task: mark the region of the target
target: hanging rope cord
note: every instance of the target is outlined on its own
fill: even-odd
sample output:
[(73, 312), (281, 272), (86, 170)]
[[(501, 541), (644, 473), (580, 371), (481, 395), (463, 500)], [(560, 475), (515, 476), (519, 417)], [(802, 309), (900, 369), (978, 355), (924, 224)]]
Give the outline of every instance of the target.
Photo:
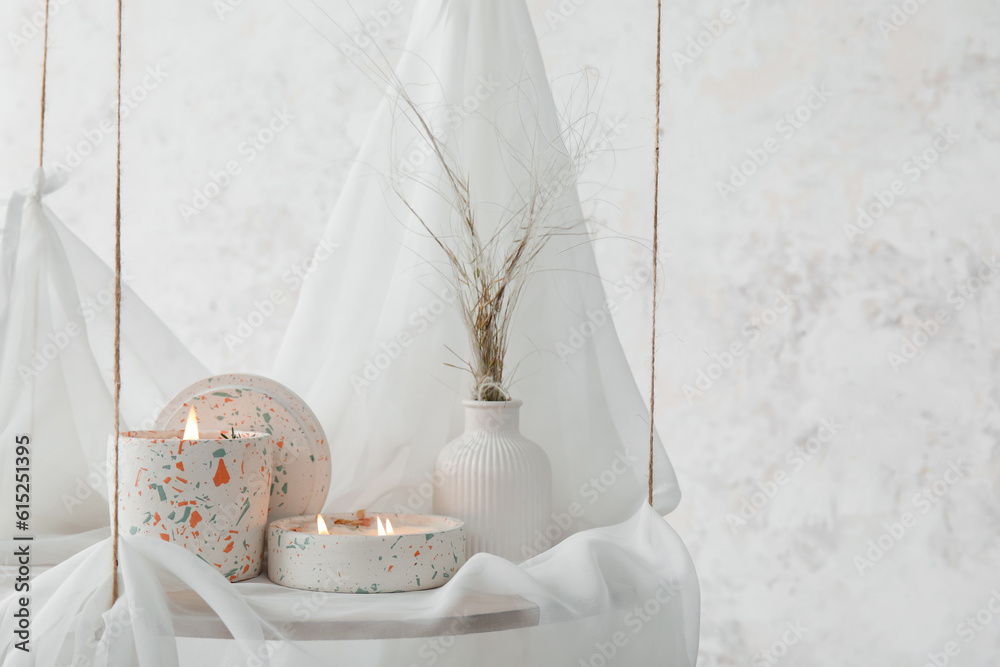
[[(112, 605), (118, 599), (118, 501), (119, 497), (118, 478), (118, 444), (120, 433), (120, 402), (121, 384), (120, 361), (121, 305), (121, 88), (122, 56), (122, 0), (117, 1), (116, 121), (115, 256), (114, 335), (114, 438), (112, 480), (114, 492), (111, 509), (112, 551)], [(653, 506), (654, 476), (655, 424), (656, 332), (656, 309), (658, 302), (658, 244), (660, 133), (661, 109), (660, 97), (661, 87), (661, 46), (662, 0), (657, 0), (654, 169), (653, 237), (652, 260), (653, 269), (652, 302), (650, 400), (649, 459), (648, 466), (648, 503)], [(41, 108), (39, 163), (41, 167), (44, 142), (45, 95), (48, 32), (49, 0), (46, 0), (45, 13)]]
[(654, 177), (652, 268), (652, 309), (651, 344), (650, 403), (649, 409), (650, 415), (648, 477), (648, 503), (653, 507), (654, 482), (655, 405), (656, 354), (658, 287), (658, 248), (660, 140), (661, 104), (660, 100), (661, 86), (661, 46), (662, 0), (657, 1), (656, 59), (655, 110)]
[[(113, 373), (114, 377), (114, 438), (112, 480), (114, 491), (111, 514), (113, 575), (112, 580), (112, 604), (117, 600), (118, 594), (117, 576), (118, 562), (118, 528), (117, 521), (118, 499), (118, 440), (120, 433), (120, 392), (121, 388), (120, 363), (121, 278), (121, 94), (122, 40), (121, 36), (122, 16), (122, 0), (118, 0), (117, 7), (116, 134), (115, 248), (114, 343)], [(46, 0), (44, 10), (42, 74), (40, 109), (39, 149), (39, 168), (43, 167), (46, 108), (48, 34), (50, 13), (49, 8), (50, 0)]]
[(43, 30), (43, 50), (40, 113), (39, 152), (39, 167), (43, 167), (46, 102), (47, 66), (48, 34), (49, 20), (49, 0), (46, 0), (44, 10), (45, 16)]
[[(40, 98), (40, 110), (38, 164), (39, 171), (43, 166), (46, 106), (47, 63), (49, 12), (49, 0), (46, 0), (44, 10), (42, 70)], [(35, 433), (37, 388), (33, 382), (30, 397), (30, 415), (29, 424), (31, 433)], [(32, 359), (37, 358), (38, 352), (38, 340), (36, 335), (33, 339)], [(32, 330), (38, 332), (38, 312), (35, 308)]]
[(119, 494), (118, 473), (120, 418), (121, 373), (120, 367), (121, 299), (122, 290), (121, 285), (121, 94), (122, 50), (122, 0), (117, 1), (117, 66), (116, 97), (116, 157), (115, 172), (116, 178), (115, 201), (115, 252), (114, 339), (113, 373), (114, 377), (114, 405), (113, 490), (113, 500), (111, 508), (112, 550), (113, 571), (112, 584), (112, 605), (118, 598), (118, 516)]

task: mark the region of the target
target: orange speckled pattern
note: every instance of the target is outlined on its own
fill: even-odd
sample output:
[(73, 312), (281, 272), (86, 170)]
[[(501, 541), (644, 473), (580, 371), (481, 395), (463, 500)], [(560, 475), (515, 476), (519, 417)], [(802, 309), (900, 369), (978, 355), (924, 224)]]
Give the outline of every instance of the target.
[[(204, 379), (181, 391), (163, 410), (157, 419), (155, 428), (167, 430), (183, 428), (190, 408), (196, 407), (201, 423), (207, 427), (222, 428), (234, 427), (238, 431), (266, 433), (273, 437), (271, 449), (273, 464), (269, 514), (271, 519), (319, 513), (325, 501), (331, 477), (330, 453), (325, 434), (318, 419), (301, 398), (279, 383), (264, 377), (246, 374), (226, 374)], [(219, 480), (227, 474), (219, 470)]]
[(271, 435), (236, 431), (236, 438), (223, 439), (219, 431), (210, 432), (210, 437), (197, 440), (181, 440), (182, 431), (123, 432), (119, 441), (120, 477), (123, 481), (119, 496), (119, 530), (123, 536), (138, 535), (156, 537), (182, 546), (216, 568), (232, 582), (256, 577), (261, 571), (271, 483)]
[(384, 513), (377, 516), (390, 520), (401, 532), (382, 536), (372, 533), (372, 528), (336, 526), (337, 519), (354, 519), (352, 514), (323, 515), (327, 524), (333, 527), (329, 535), (318, 535), (315, 516), (291, 517), (272, 522), (268, 529), (268, 576), (274, 583), (297, 589), (343, 593), (386, 593), (421, 590), (445, 585), (466, 562), (466, 539), (463, 521), (443, 516)]

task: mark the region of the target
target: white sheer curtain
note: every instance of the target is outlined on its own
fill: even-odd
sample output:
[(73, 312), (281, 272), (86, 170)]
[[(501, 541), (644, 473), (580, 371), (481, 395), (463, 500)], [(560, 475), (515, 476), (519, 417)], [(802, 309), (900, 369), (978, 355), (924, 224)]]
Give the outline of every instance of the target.
[[(699, 628), (699, 591), (692, 563), (676, 533), (647, 505), (623, 524), (578, 533), (553, 549), (518, 566), (489, 554), (477, 554), (442, 588), (413, 593), (373, 595), (327, 594), (289, 590), (259, 579), (233, 585), (181, 547), (152, 538), (125, 537), (120, 548), (120, 585), (125, 594), (110, 611), (110, 541), (102, 541), (34, 581), (32, 604), (34, 641), (30, 655), (15, 650), (14, 598), (0, 601), (0, 651), (3, 666), (83, 664), (100, 666), (257, 665), (300, 667), (339, 665), (410, 667), (414, 665), (505, 667), (593, 664), (693, 666), (696, 659)], [(538, 625), (503, 631), (430, 637), (360, 639), (366, 624), (447, 618), (477, 595), (515, 595), (538, 607)], [(295, 628), (303, 623), (318, 629), (306, 640)], [(205, 604), (193, 604), (192, 590)]]
[[(543, 552), (519, 565), (479, 553), (444, 587), (430, 591), (367, 596), (313, 593), (282, 588), (262, 579), (232, 585), (183, 548), (153, 539), (123, 536), (119, 547), (121, 599), (110, 611), (110, 541), (101, 541), (35, 579), (32, 600), (34, 653), (14, 650), (14, 596), (0, 601), (0, 648), (3, 665), (132, 665), (485, 665), (694, 665), (698, 647), (699, 593), (695, 570), (682, 542), (660, 515), (675, 508), (680, 496), (673, 470), (658, 442), (655, 510), (645, 506), (647, 415), (609, 316), (579, 341), (571, 334), (606, 311), (605, 297), (572, 183), (562, 192), (555, 223), (574, 232), (553, 239), (527, 291), (516, 321), (509, 359), (520, 366), (512, 392), (523, 401), (522, 430), (545, 447), (556, 471), (552, 530), (529, 550)], [(468, 378), (446, 366), (467, 344), (438, 268), (440, 257), (383, 178), (402, 166), (433, 177), (417, 134), (391, 98), (376, 110), (367, 140), (330, 221), (328, 235), (341, 252), (318, 268), (306, 284), (277, 363), (277, 376), (305, 398), (321, 418), (331, 443), (334, 477), (327, 509), (430, 510), (433, 462), (438, 451), (458, 431)], [(492, 205), (508, 203), (527, 174), (503, 159), (497, 133), (523, 154), (560, 160), (559, 123), (524, 0), (421, 0), (398, 74), (413, 97), (443, 123), (441, 135), (471, 176), (486, 220)], [(41, 204), (42, 182), (27, 197), (24, 216), (4, 337), (3, 378), (4, 435), (35, 428), (37, 470), (49, 467), (47, 530), (54, 534), (104, 525), (105, 499), (94, 498), (79, 519), (67, 520), (57, 494), (85, 466), (102, 457), (110, 411), (102, 356), (111, 342), (90, 328), (57, 358), (59, 371), (40, 375), (34, 391), (25, 393), (10, 370), (74, 315), (82, 282), (97, 290), (108, 273), (88, 258), (85, 271), (65, 271), (82, 247)], [(447, 613), (475, 594), (519, 596), (540, 609), (537, 626), (447, 638), (340, 639), (337, 624), (432, 617)], [(154, 393), (168, 395), (203, 371), (153, 326), (141, 350), (160, 354), (128, 363), (130, 394), (145, 386), (141, 404), (126, 406), (126, 419), (142, 419)], [(448, 206), (427, 189), (403, 180), (408, 196), (430, 220), (448, 221)], [(329, 638), (293, 641), (297, 622), (330, 623)], [(40, 406), (57, 419), (51, 424), (25, 422)], [(122, 320), (131, 326), (143, 320), (141, 311)]]
[[(361, 508), (430, 511), (430, 478), (437, 451), (461, 429), (461, 399), (469, 397), (469, 375), (445, 365), (459, 363), (469, 347), (446, 280), (441, 277), (444, 255), (393, 190), (391, 176), (417, 211), (444, 236), (452, 218), (449, 202), (431, 187), (441, 176), (414, 121), (391, 92), (376, 111), (366, 139), (327, 227), (327, 238), (338, 247), (337, 254), (308, 277), (277, 361), (276, 375), (306, 399), (320, 417), (331, 443), (334, 470), (327, 510)], [(571, 173), (569, 179), (552, 184), (562, 190), (549, 225), (567, 230), (551, 240), (530, 281), (514, 324), (507, 367), (517, 367), (512, 394), (525, 402), (521, 412), (522, 432), (546, 448), (554, 471), (554, 507), (559, 514), (575, 510), (570, 527), (556, 531), (561, 538), (577, 530), (619, 522), (631, 515), (647, 495), (648, 414), (622, 350), (609, 312)], [(557, 168), (567, 151), (528, 11), (523, 0), (426, 0), (418, 4), (407, 45), (395, 69), (402, 86), (432, 121), (433, 130), (470, 179), (480, 225), (496, 224), (500, 208), (519, 204), (534, 169), (544, 178), (565, 176)], [(657, 441), (654, 506), (661, 513), (672, 511), (681, 497), (671, 464)], [(381, 58), (373, 46), (364, 51), (344, 49), (364, 69)], [(346, 40), (334, 27), (324, 26), (335, 45)], [(533, 166), (526, 169), (511, 156), (527, 157)]]
[[(34, 564), (56, 563), (108, 534), (106, 451), (113, 413), (111, 395), (114, 310), (114, 273), (43, 202), (44, 196), (61, 185), (59, 177), (47, 177), (38, 169), (28, 189), (14, 193), (7, 204), (0, 248), (0, 452), (4, 474), (0, 478), (0, 515), (9, 518), (0, 534), (1, 563), (12, 557), (15, 508), (15, 468), (17, 439), (27, 435), (30, 454), (30, 516), (26, 533), (34, 536)], [(188, 383), (207, 373), (144, 303), (125, 286), (123, 292), (122, 347), (123, 422), (136, 426), (151, 423), (157, 408)]]

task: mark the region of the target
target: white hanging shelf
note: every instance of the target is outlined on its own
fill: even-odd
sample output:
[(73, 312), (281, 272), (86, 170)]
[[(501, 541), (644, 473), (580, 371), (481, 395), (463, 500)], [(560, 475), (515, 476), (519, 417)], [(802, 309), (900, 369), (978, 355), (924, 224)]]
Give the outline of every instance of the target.
[[(538, 605), (518, 595), (498, 595), (486, 593), (466, 593), (443, 613), (436, 616), (416, 616), (409, 602), (419, 607), (421, 597), (426, 598), (433, 591), (420, 591), (362, 596), (352, 594), (318, 593), (280, 588), (291, 593), (282, 602), (281, 608), (269, 602), (270, 612), (261, 611), (261, 621), (281, 625), (293, 619), (290, 615), (286, 618), (282, 612), (297, 607), (310, 609), (310, 620), (297, 619), (283, 630), (284, 638), (299, 641), (322, 640), (379, 640), (472, 634), (525, 628), (539, 625), (541, 613)], [(206, 602), (192, 590), (170, 593), (169, 599), (184, 612), (183, 618), (175, 620), (174, 627), (177, 638), (230, 639), (232, 635)], [(324, 612), (335, 612), (352, 607), (350, 619), (323, 619)], [(240, 585), (279, 588), (263, 576)], [(385, 612), (389, 598), (380, 601), (379, 596), (391, 598), (393, 612)], [(405, 607), (398, 602), (404, 595), (408, 603)]]

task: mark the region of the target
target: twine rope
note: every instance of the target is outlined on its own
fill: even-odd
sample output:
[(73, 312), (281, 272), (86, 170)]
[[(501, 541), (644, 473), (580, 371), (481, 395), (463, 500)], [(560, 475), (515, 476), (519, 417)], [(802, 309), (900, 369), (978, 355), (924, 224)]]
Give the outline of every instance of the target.
[[(114, 431), (113, 478), (114, 498), (111, 509), (112, 549), (112, 605), (118, 599), (118, 503), (119, 497), (118, 476), (121, 376), (120, 370), (121, 290), (121, 82), (122, 60), (122, 0), (117, 1), (116, 119), (115, 260), (114, 331)], [(655, 115), (653, 233), (652, 262), (653, 266), (651, 342), (649, 458), (648, 465), (648, 503), (653, 506), (654, 478), (656, 348), (656, 315), (658, 300), (658, 243), (660, 144), (662, 65), (662, 0), (657, 0)], [(46, 0), (45, 11), (39, 151), (39, 163), (41, 167), (44, 143), (44, 132), (49, 4)]]
[(39, 167), (43, 167), (44, 138), (45, 130), (46, 100), (47, 66), (48, 37), (49, 15), (49, 0), (46, 0), (44, 10), (43, 43), (42, 78), (41, 87), (40, 114), (39, 151)]
[(661, 46), (662, 0), (657, 0), (656, 64), (655, 107), (654, 179), (652, 270), (652, 306), (651, 345), (650, 402), (649, 408), (650, 414), (648, 478), (648, 504), (653, 507), (654, 477), (655, 407), (656, 352), (658, 287), (658, 237), (660, 150), (661, 96)]
[(112, 606), (118, 597), (118, 515), (119, 493), (118, 476), (121, 376), (120, 372), (121, 288), (121, 92), (122, 50), (122, 0), (117, 1), (117, 41), (116, 126), (116, 160), (115, 171), (116, 179), (115, 202), (115, 283), (114, 306), (114, 359), (113, 364), (114, 386), (114, 417), (113, 480), (114, 496), (111, 509), (113, 574), (112, 581)]

